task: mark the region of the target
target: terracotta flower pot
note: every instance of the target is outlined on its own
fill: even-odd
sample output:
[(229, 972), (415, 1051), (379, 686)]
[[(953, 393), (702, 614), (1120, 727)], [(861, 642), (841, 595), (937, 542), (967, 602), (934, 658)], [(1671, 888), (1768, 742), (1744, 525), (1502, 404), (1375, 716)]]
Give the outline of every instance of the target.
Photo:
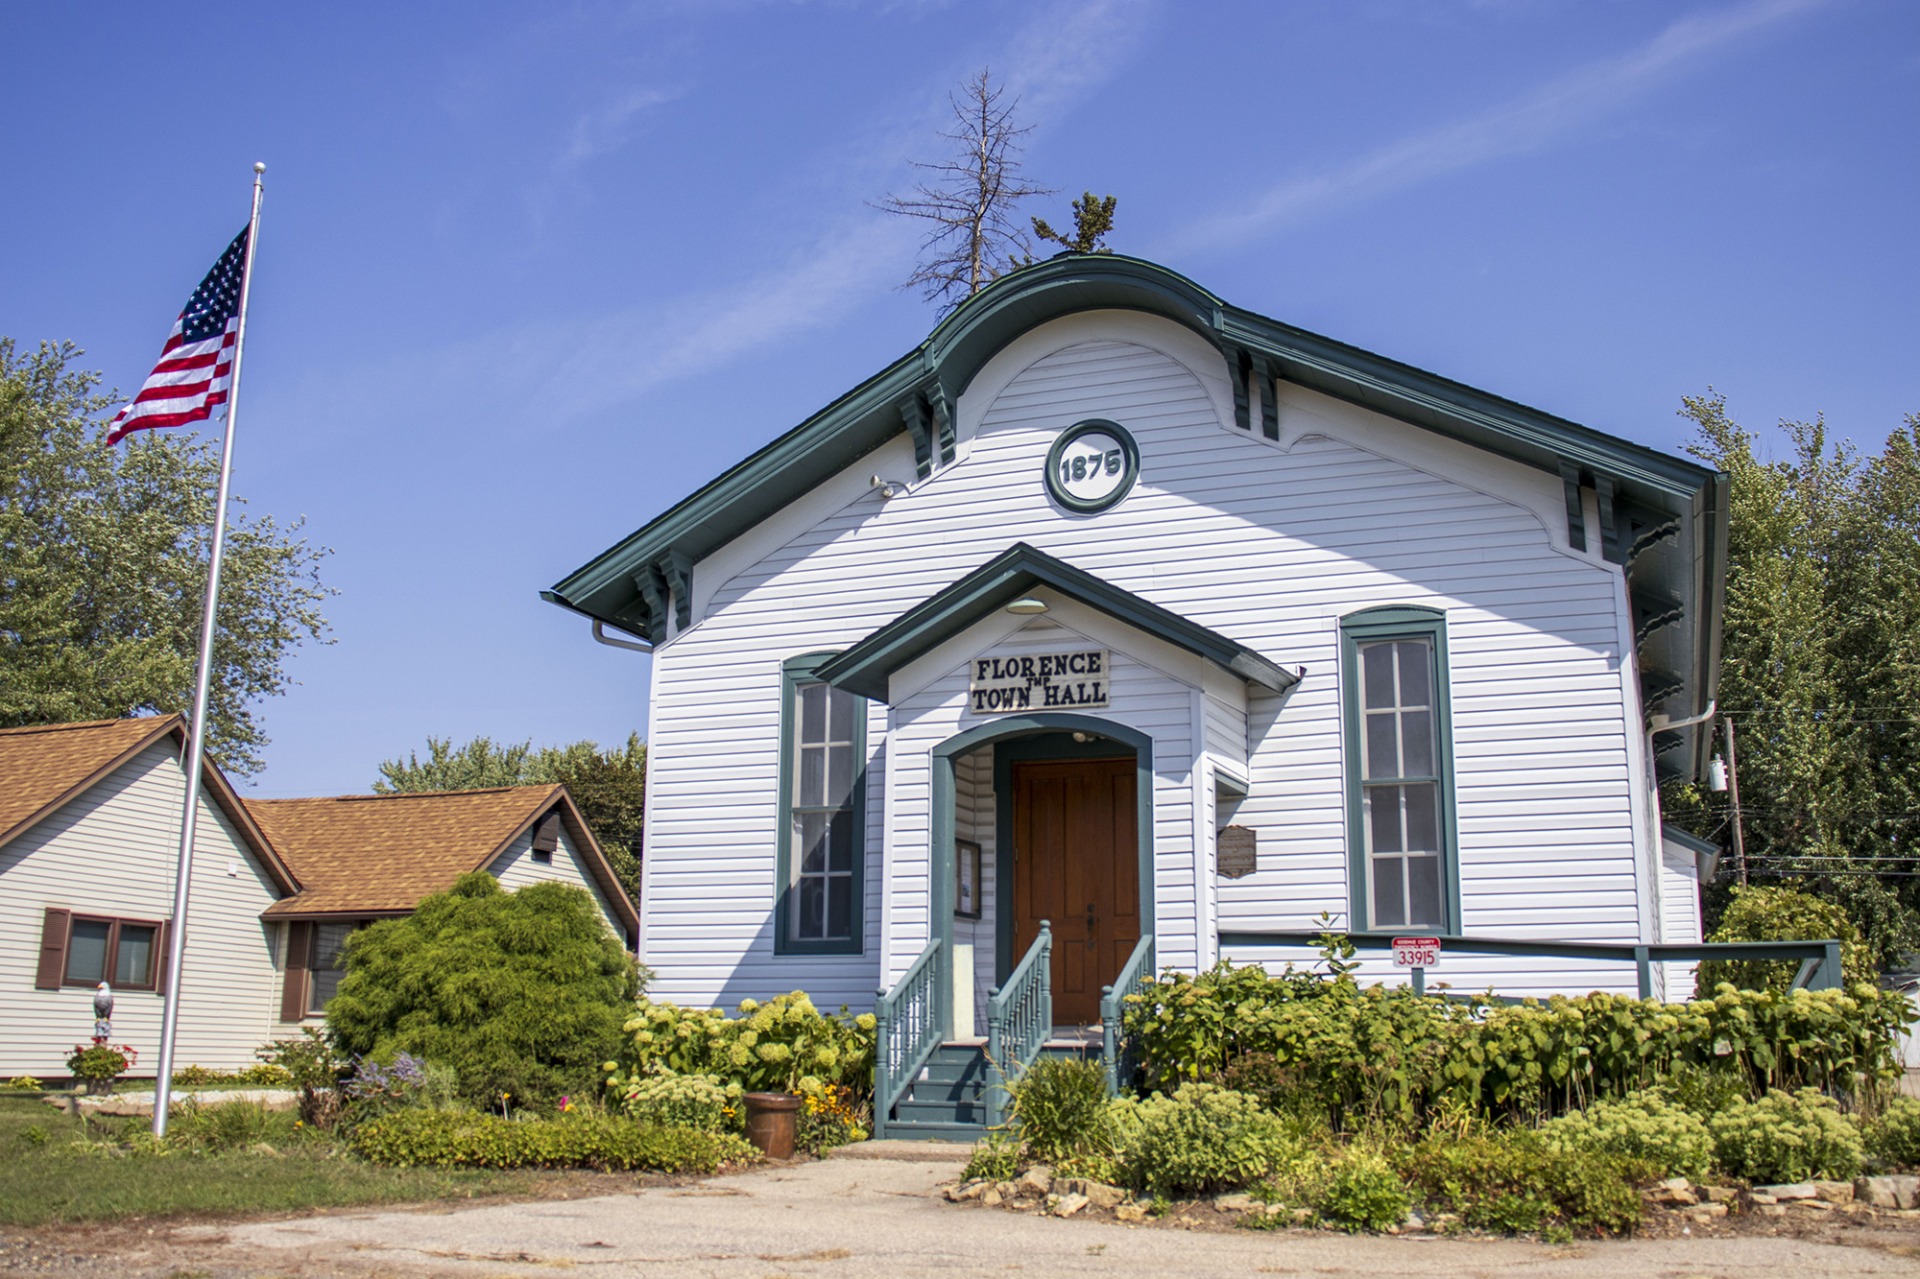
[(802, 1099), (797, 1094), (757, 1092), (745, 1094), (743, 1098), (746, 1109), (746, 1139), (770, 1159), (784, 1160), (793, 1157), (796, 1148), (797, 1118)]

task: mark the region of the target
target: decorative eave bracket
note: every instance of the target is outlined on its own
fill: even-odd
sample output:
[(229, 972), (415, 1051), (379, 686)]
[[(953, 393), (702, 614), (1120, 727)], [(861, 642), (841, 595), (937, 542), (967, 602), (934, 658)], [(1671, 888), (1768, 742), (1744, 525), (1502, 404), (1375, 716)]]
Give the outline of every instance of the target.
[(898, 407), (902, 423), (912, 440), (915, 451), (917, 478), (925, 479), (939, 467), (955, 460), (957, 444), (950, 397), (940, 379), (933, 377), (902, 399)]

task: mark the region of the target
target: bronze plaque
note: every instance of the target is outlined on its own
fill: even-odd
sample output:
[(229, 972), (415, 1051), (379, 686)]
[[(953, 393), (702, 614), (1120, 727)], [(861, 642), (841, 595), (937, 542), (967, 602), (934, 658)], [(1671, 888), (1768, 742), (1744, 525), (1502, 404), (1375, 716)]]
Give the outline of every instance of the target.
[(1224, 878), (1237, 879), (1255, 872), (1258, 864), (1256, 832), (1252, 828), (1236, 825), (1230, 825), (1217, 831), (1217, 873)]

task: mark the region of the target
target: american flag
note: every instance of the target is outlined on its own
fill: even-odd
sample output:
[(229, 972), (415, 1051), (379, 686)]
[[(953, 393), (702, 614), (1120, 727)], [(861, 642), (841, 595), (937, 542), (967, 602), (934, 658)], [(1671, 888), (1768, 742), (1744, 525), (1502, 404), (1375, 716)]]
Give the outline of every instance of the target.
[(177, 426), (209, 418), (213, 408), (228, 401), (237, 339), (249, 230), (243, 229), (197, 287), (171, 330), (160, 359), (136, 396), (110, 423), (107, 444), (116, 444), (133, 431)]

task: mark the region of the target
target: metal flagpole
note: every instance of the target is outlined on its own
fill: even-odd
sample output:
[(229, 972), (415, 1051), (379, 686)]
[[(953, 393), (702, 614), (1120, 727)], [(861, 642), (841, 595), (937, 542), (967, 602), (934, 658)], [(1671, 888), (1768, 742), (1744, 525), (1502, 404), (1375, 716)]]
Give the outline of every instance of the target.
[(230, 389), (215, 506), (208, 582), (204, 602), (192, 714), (188, 726), (187, 771), (172, 918), (168, 933), (167, 977), (152, 1126), (155, 1137), (164, 1137), (167, 1125), (180, 999), (182, 962), (186, 940), (191, 861), (203, 768), (206, 720), (232, 456), (240, 391), (247, 310), (260, 215), (264, 163), (256, 163)]

